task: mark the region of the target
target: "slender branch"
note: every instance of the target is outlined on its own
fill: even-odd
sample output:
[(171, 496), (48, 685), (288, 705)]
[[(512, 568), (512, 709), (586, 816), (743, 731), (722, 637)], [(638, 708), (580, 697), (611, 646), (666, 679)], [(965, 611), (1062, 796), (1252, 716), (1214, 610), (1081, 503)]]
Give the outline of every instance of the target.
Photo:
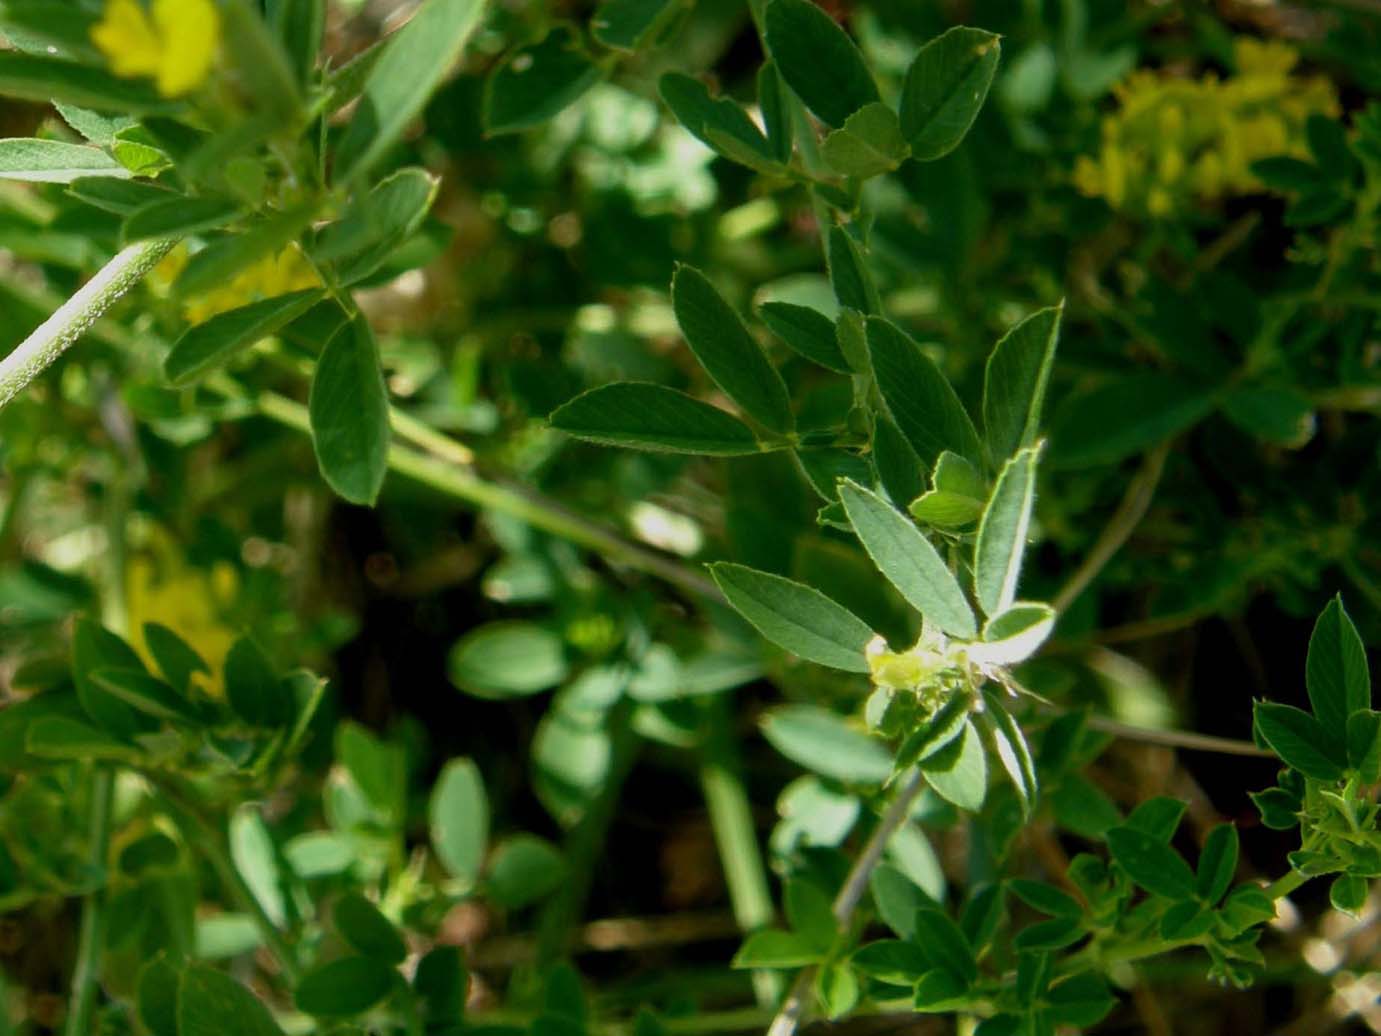
[[(882, 817), (861, 854), (852, 866), (834, 902), (832, 909), (838, 934), (846, 934), (872, 874), (892, 836), (909, 816), (912, 805), (925, 786), (920, 769), (913, 769)], [(805, 1010), (814, 973), (813, 967), (801, 970), (767, 1031), (767, 1036), (793, 1036)]]
[[(395, 442), (389, 450), (388, 461), (390, 469), (439, 492), (473, 506), (491, 509), (520, 519), (534, 526), (599, 554), (614, 564), (621, 564), (655, 576), (695, 596), (721, 600), (717, 586), (694, 567), (662, 553), (641, 546), (551, 500), (521, 486), (483, 478), (468, 465), (428, 455)], [(251, 392), (224, 374), (207, 378), (205, 386), (225, 398), (250, 402), (262, 416), (305, 433), (311, 433), (307, 407), (279, 394), (265, 391)], [(452, 442), (437, 431), (432, 436)]]
[(1162, 474), (1170, 448), (1170, 442), (1166, 441), (1147, 454), (1140, 469), (1130, 484), (1119, 506), (1082, 563), (1056, 595), (1051, 603), (1056, 613), (1063, 613), (1087, 587), (1128, 540), (1148, 509)]
[(129, 246), (115, 256), (67, 300), (0, 363), (0, 408), (6, 405), (73, 344), (124, 294), (144, 277), (173, 247), (176, 239), (158, 239)]
[(1274, 754), (1251, 742), (1184, 731), (1141, 727), (1098, 716), (1088, 716), (1087, 726), (1123, 739), (1176, 748), (1232, 755), (1269, 758)]
[[(775, 914), (762, 855), (725, 702), (721, 696), (707, 703), (708, 719), (700, 766), (700, 781), (736, 921), (741, 932), (750, 933), (770, 924)], [(771, 970), (761, 969), (753, 972), (753, 985), (759, 1006), (770, 1007), (777, 1003), (782, 991), (779, 975)]]
[(113, 773), (99, 764), (91, 773), (90, 788), (91, 797), (89, 827), (90, 852), (89, 861), (99, 878), (100, 885), (86, 894), (82, 907), (77, 956), (71, 982), (71, 997), (64, 1031), (67, 1036), (88, 1036), (92, 1030), (92, 1017), (98, 985), (101, 949), (105, 939), (105, 914), (104, 877), (110, 840), (113, 791)]

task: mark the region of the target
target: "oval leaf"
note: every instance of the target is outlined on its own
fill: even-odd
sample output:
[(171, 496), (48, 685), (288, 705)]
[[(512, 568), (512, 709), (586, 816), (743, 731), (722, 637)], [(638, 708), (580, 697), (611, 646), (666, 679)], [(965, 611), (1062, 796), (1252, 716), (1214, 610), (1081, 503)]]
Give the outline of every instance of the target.
[(341, 497), (355, 504), (373, 505), (385, 477), (390, 436), (387, 395), (374, 336), (366, 320), (359, 318), (343, 327), (330, 339), (318, 361), (309, 396), (309, 415), (314, 448), (323, 478)]
[(912, 522), (878, 495), (846, 479), (840, 485), (840, 496), (851, 524), (878, 569), (925, 618), (953, 637), (970, 640), (977, 635), (977, 626), (971, 609), (959, 584), (936, 550)]
[(727, 456), (745, 455), (759, 452), (759, 443), (747, 426), (728, 413), (678, 391), (650, 383), (630, 382), (602, 386), (584, 393), (555, 410), (548, 419), (553, 427), (575, 437), (592, 442), (663, 452)]
[(768, 640), (798, 657), (833, 668), (860, 673), (869, 671), (864, 649), (874, 632), (859, 618), (815, 589), (782, 577), (735, 564), (722, 562), (710, 566), (711, 575), (731, 605)]
[(976, 596), (986, 615), (995, 617), (1011, 607), (1015, 599), (1033, 508), (1039, 447), (1029, 447), (1020, 451), (1003, 467), (981, 519), (974, 551), (974, 579)]
[(997, 68), (1001, 43), (996, 35), (979, 29), (956, 26), (923, 46), (907, 71), (900, 100), (901, 129), (916, 159), (923, 161), (937, 160), (957, 147), (972, 125), (985, 100)]

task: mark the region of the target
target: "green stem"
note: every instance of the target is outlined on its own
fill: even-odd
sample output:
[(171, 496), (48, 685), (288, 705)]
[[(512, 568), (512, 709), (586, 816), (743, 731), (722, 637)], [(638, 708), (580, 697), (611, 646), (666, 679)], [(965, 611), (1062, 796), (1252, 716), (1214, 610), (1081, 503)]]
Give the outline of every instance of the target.
[(89, 825), (90, 854), (89, 861), (100, 885), (87, 894), (83, 902), (77, 956), (72, 978), (71, 995), (64, 1032), (68, 1036), (91, 1036), (92, 1018), (99, 981), (99, 963), (105, 928), (104, 874), (110, 838), (113, 791), (113, 773), (102, 766), (92, 771), (90, 786), (91, 795)]
[[(389, 469), (468, 505), (501, 512), (599, 554), (614, 564), (622, 564), (655, 576), (694, 595), (718, 600), (721, 596), (712, 581), (687, 564), (638, 545), (552, 501), (516, 485), (507, 485), (483, 478), (468, 466), (426, 455), (395, 442), (388, 452)], [(250, 401), (261, 415), (310, 435), (310, 421), (307, 407), (274, 392), (257, 392), (247, 397), (244, 389), (226, 375), (215, 375), (207, 379), (205, 386), (225, 398)], [(435, 431), (432, 435), (462, 448)]]
[(1280, 899), (1288, 895), (1307, 881), (1307, 877), (1299, 872), (1292, 869), (1273, 882), (1265, 888), (1265, 894), (1273, 901)]
[[(741, 768), (725, 701), (717, 697), (708, 707), (707, 731), (702, 750), (700, 779), (736, 922), (743, 933), (750, 933), (770, 924), (776, 913), (769, 889), (767, 876), (748, 797), (741, 774)], [(774, 971), (760, 970), (753, 973), (755, 996), (760, 1007), (771, 1007), (779, 1001), (782, 991), (780, 976)]]
[(584, 910), (601, 854), (606, 848), (608, 830), (616, 813), (624, 782), (636, 759), (638, 738), (632, 727), (631, 709), (626, 701), (614, 706), (608, 715), (607, 728), (610, 744), (610, 766), (597, 796), (588, 806), (567, 837), (563, 846), (566, 864), (565, 879), (562, 886), (544, 908), (538, 927), (537, 944), (537, 964), (539, 971), (545, 971), (568, 953), (572, 929)]
[[(908, 818), (913, 804), (926, 785), (920, 769), (913, 769), (898, 791), (874, 830), (860, 855), (854, 862), (832, 906), (838, 936), (848, 935), (854, 914), (868, 886), (869, 880), (892, 836)], [(793, 1036), (805, 1012), (815, 968), (802, 968), (767, 1031), (767, 1036)]]
[(0, 408), (6, 405), (73, 344), (124, 294), (144, 277), (171, 249), (176, 242), (171, 238), (138, 243), (122, 250), (67, 300), (0, 363)]
[(176, 790), (166, 782), (149, 777), (156, 783), (164, 805), (182, 828), (187, 829), (189, 840), (211, 865), (239, 908), (250, 916), (266, 946), (278, 963), (285, 977), (295, 986), (300, 979), (301, 971), (296, 954), (274, 922), (267, 914), (250, 887), (233, 863), (223, 834)]

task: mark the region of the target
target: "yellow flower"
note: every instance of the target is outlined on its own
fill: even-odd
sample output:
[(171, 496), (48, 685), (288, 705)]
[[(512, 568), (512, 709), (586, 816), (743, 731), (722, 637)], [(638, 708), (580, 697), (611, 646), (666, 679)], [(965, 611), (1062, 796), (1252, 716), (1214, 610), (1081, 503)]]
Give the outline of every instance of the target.
[(209, 693), (218, 697), (222, 688), (222, 665), (237, 635), (222, 616), (238, 591), (238, 578), (232, 565), (220, 561), (209, 571), (191, 566), (171, 547), (171, 540), (162, 539), (153, 545), (154, 553), (131, 557), (127, 570), (126, 595), (128, 613), (136, 650), (150, 667), (156, 663), (144, 640), (143, 627), (148, 622), (160, 623), (180, 636), (208, 663), (213, 675), (198, 677)]
[(103, 19), (91, 30), (92, 41), (108, 58), (112, 72), (121, 77), (153, 77), (159, 93), (167, 97), (181, 96), (198, 88), (207, 78), (215, 59), (219, 38), (219, 16), (213, 0), (153, 0), (149, 11), (137, 0), (107, 0)]
[[(298, 245), (294, 243), (275, 254), (267, 256), (242, 270), (223, 285), (209, 292), (183, 301), (183, 314), (190, 323), (200, 323), (218, 314), (263, 299), (321, 286), (320, 279)], [(185, 248), (177, 247), (152, 270), (150, 278), (156, 289), (168, 290), (187, 263), (188, 257)]]
[(1327, 79), (1297, 75), (1298, 53), (1282, 42), (1239, 39), (1234, 45), (1235, 74), (1223, 79), (1209, 72), (1194, 80), (1146, 70), (1135, 70), (1113, 90), (1119, 109), (1103, 119), (1097, 156), (1080, 156), (1073, 171), (1073, 186), (1087, 196), (1104, 198), (1114, 209), (1166, 219), (1194, 205), (1262, 189), (1250, 168), (1257, 160), (1276, 155), (1307, 155), (1305, 125), (1312, 114), (1335, 116), (1340, 110), (1334, 87)]

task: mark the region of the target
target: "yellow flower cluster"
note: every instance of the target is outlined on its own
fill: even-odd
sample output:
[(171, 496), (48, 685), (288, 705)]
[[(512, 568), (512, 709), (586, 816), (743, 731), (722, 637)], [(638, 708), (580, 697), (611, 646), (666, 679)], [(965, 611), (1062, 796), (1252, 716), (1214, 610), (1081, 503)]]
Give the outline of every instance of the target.
[[(321, 280), (297, 244), (291, 244), (278, 253), (265, 257), (241, 271), (223, 285), (207, 293), (184, 301), (183, 306), (184, 315), (190, 323), (200, 323), (218, 314), (262, 299), (321, 286)], [(188, 262), (188, 253), (179, 246), (160, 262), (152, 274), (153, 281), (166, 287), (172, 283)]]
[(152, 77), (160, 93), (167, 98), (191, 93), (205, 81), (214, 63), (220, 36), (219, 15), (214, 0), (153, 0), (149, 10), (138, 0), (107, 0), (102, 20), (91, 30), (92, 40), (109, 61), (111, 70), (120, 77)]
[(1249, 170), (1252, 162), (1276, 155), (1306, 155), (1305, 123), (1312, 114), (1336, 116), (1340, 106), (1332, 84), (1327, 79), (1294, 74), (1299, 54), (1285, 43), (1241, 38), (1234, 43), (1236, 73), (1223, 80), (1211, 73), (1191, 80), (1145, 70), (1135, 71), (1115, 89), (1120, 108), (1103, 120), (1099, 155), (1080, 157), (1074, 171), (1074, 184), (1084, 195), (1104, 198), (1112, 207), (1133, 214), (1165, 218), (1199, 203), (1258, 190), (1262, 186)]
[(166, 541), (151, 554), (142, 554), (132, 558), (127, 566), (126, 599), (130, 628), (135, 633), (134, 646), (146, 663), (153, 666), (155, 662), (145, 643), (142, 630), (145, 623), (154, 622), (167, 627), (184, 639), (208, 663), (213, 675), (199, 677), (205, 689), (217, 697), (222, 691), (222, 665), (237, 635), (222, 617), (238, 592), (238, 578), (233, 566), (226, 562), (219, 562), (208, 571), (189, 565)]

